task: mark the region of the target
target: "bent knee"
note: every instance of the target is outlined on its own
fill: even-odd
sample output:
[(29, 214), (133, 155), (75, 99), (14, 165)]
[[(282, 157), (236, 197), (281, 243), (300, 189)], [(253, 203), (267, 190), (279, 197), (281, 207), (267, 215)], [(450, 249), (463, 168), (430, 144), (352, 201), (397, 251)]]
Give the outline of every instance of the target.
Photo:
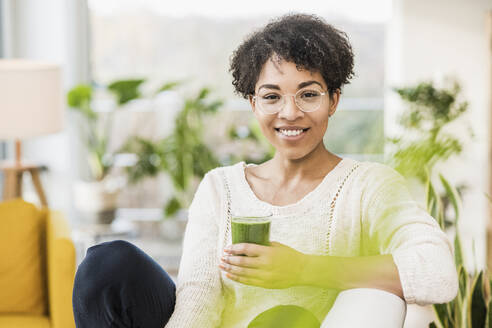
[(126, 241), (120, 240), (113, 240), (115, 241), (106, 242), (90, 247), (87, 251), (86, 256), (78, 267), (75, 279), (78, 280), (90, 281), (99, 280), (108, 280), (110, 279), (114, 281), (116, 277), (120, 276), (139, 263), (145, 255), (142, 251), (132, 244)]
[(136, 246), (131, 243), (127, 241), (121, 240), (114, 240), (112, 241), (104, 242), (93, 246), (88, 249), (86, 256), (97, 257), (105, 257), (110, 255), (114, 255), (118, 254), (131, 256), (132, 254), (140, 252)]

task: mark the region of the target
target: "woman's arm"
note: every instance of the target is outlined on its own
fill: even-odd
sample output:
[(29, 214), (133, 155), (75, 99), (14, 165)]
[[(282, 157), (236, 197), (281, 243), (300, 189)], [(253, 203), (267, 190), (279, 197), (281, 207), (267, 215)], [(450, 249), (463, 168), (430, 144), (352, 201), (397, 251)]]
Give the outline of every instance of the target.
[[(310, 285), (334, 289), (363, 288), (373, 288), (385, 290), (403, 298), (408, 303), (416, 303), (420, 305), (449, 302), (457, 295), (458, 281), (450, 242), (435, 220), (413, 200), (406, 187), (404, 178), (391, 168), (375, 162), (366, 183), (368, 187), (362, 200), (361, 222), (362, 226), (362, 257), (342, 257), (307, 255), (280, 243), (273, 243), (270, 247), (251, 244), (241, 244), (231, 245), (222, 259), (221, 269), (227, 272), (229, 278), (242, 283), (269, 288), (285, 288), (297, 285)], [(237, 256), (245, 253), (247, 257)]]
[(390, 254), (397, 268), (404, 298), (407, 303), (416, 303), (420, 305), (449, 302), (456, 296), (458, 289), (458, 279), (453, 254), (452, 246), (447, 236), (440, 228), (436, 220), (422, 207), (413, 199), (407, 187), (405, 178), (391, 167), (375, 162), (369, 171), (367, 188), (362, 200), (362, 224), (363, 252), (368, 255), (379, 254)]
[(354, 288), (372, 288), (384, 290), (392, 293), (403, 299), (403, 293), (398, 271), (391, 255), (382, 255), (358, 257), (347, 257), (325, 256), (309, 255), (305, 254), (302, 267), (303, 269), (299, 277), (299, 285), (308, 285), (326, 288), (331, 288), (344, 290)]
[(457, 275), (450, 242), (435, 220), (414, 201), (407, 188), (405, 179), (395, 170), (385, 165), (375, 163), (367, 172), (366, 187), (362, 201), (362, 252), (372, 256), (350, 257), (316, 256), (305, 255), (303, 270), (300, 276), (300, 283), (304, 284), (334, 288), (345, 289), (361, 287), (381, 289), (392, 293), (404, 299), (409, 303), (417, 303), (421, 305), (436, 303), (444, 303), (450, 301), (456, 296), (458, 287)]
[(165, 328), (198, 327), (202, 328), (219, 326), (223, 307), (222, 288), (220, 278), (220, 271), (218, 267), (217, 249), (218, 228), (216, 208), (218, 200), (212, 176), (208, 173), (203, 179), (199, 186), (189, 210), (189, 216), (183, 243), (183, 252), (177, 280), (176, 303), (174, 312)]

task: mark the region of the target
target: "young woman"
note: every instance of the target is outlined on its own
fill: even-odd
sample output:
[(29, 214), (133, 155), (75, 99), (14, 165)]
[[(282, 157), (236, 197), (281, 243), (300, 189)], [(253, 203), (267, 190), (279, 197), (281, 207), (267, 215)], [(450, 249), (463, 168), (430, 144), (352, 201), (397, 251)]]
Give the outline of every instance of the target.
[[(323, 141), (331, 116), (335, 114), (343, 87), (353, 77), (353, 52), (345, 34), (315, 16), (294, 14), (279, 18), (248, 37), (233, 54), (230, 66), (236, 91), (248, 100), (264, 135), (276, 149), (273, 159), (259, 165), (241, 163), (212, 170), (202, 180), (190, 208), (176, 290), (166, 273), (147, 256), (131, 244), (119, 240), (90, 248), (77, 273), (74, 290), (74, 310), (77, 327), (163, 327), (233, 327), (321, 327), (341, 291), (363, 288), (398, 297), (408, 303), (426, 304), (448, 302), (456, 296), (458, 285), (451, 244), (432, 217), (411, 198), (402, 176), (388, 166), (373, 162), (362, 162), (338, 156), (325, 148)], [(231, 213), (271, 215), (271, 246), (231, 243)]]

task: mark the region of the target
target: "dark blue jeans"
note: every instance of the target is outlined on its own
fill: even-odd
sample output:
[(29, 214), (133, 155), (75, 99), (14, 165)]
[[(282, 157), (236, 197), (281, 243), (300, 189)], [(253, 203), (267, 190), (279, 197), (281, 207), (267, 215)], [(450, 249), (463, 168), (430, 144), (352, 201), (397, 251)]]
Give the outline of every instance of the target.
[[(77, 270), (74, 284), (73, 297), (73, 308), (76, 328), (163, 328), (173, 313), (175, 305), (175, 285), (167, 273), (151, 258), (141, 250), (129, 242), (117, 240), (99, 244), (88, 249), (87, 254)], [(249, 324), (247, 328), (319, 328), (320, 325), (315, 316), (305, 309), (291, 305), (279, 305), (260, 314)]]
[(88, 249), (86, 256), (78, 268), (75, 278), (73, 294), (73, 308), (76, 328), (124, 328), (163, 328), (170, 318), (175, 306), (175, 284), (166, 272), (150, 257), (131, 243), (119, 240), (99, 244)]

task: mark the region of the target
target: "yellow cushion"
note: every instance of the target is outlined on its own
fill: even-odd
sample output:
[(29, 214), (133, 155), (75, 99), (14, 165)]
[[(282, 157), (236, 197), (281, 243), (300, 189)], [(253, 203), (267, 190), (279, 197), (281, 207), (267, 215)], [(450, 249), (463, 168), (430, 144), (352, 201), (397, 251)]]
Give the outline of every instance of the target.
[[(46, 259), (45, 255), (46, 251), (45, 233), (46, 227), (46, 216), (44, 212), (39, 210), (33, 205), (22, 200), (18, 199), (0, 203), (0, 310), (0, 314), (20, 314), (43, 315), (47, 313)], [(16, 325), (12, 327), (22, 327)]]
[(48, 317), (42, 316), (26, 316), (4, 315), (0, 315), (0, 328), (50, 328), (50, 322)]

